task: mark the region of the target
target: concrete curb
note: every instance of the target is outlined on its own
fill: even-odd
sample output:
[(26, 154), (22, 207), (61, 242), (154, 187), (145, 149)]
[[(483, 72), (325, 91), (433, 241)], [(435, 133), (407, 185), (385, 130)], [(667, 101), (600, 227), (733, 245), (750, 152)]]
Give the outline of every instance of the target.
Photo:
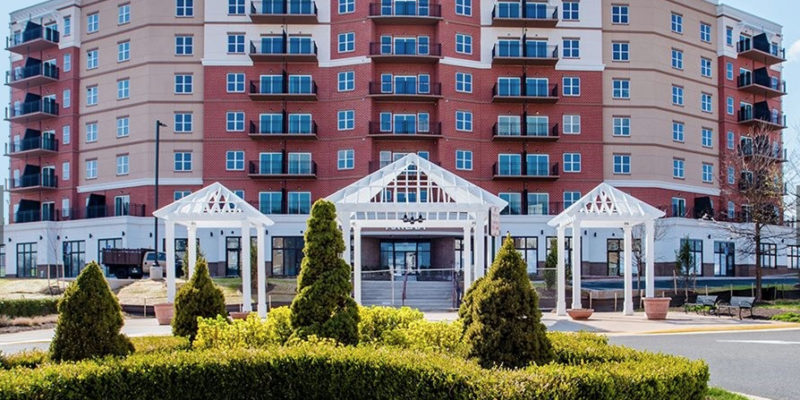
[(800, 329), (800, 323), (781, 323), (777, 324), (752, 326), (715, 326), (699, 327), (659, 330), (640, 332), (644, 335), (655, 334), (668, 334), (691, 333), (721, 332), (752, 331), (786, 329)]

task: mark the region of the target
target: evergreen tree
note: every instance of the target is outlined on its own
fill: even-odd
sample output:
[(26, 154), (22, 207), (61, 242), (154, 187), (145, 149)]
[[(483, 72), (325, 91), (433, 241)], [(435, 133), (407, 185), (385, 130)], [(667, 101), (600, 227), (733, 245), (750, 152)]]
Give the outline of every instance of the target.
[(335, 207), (330, 201), (318, 200), (313, 205), (305, 234), (304, 256), (298, 278), (297, 295), (291, 305), (291, 321), (295, 336), (304, 339), (311, 335), (334, 339), (345, 344), (356, 344), (358, 340), (358, 326), (359, 318), (357, 305), (351, 295), (352, 285), (350, 281), (351, 268), (341, 256), (345, 249), (341, 231), (337, 228)]
[(192, 342), (197, 333), (197, 317), (214, 318), (218, 315), (227, 315), (224, 296), (221, 290), (217, 288), (211, 279), (205, 258), (198, 258), (194, 272), (190, 280), (179, 289), (175, 301), (175, 313), (172, 323), (172, 330), (174, 335), (188, 337)]
[(123, 356), (133, 352), (133, 346), (128, 338), (119, 332), (124, 323), (121, 308), (116, 297), (112, 292), (97, 263), (93, 262), (84, 268), (77, 278), (66, 290), (58, 305), (59, 316), (53, 340), (50, 347), (52, 360), (67, 360), (72, 361), (109, 355)]
[(498, 366), (513, 368), (524, 367), (532, 363), (541, 364), (549, 362), (553, 358), (551, 345), (545, 334), (546, 328), (541, 322), (541, 313), (538, 307), (538, 297), (526, 274), (526, 265), (521, 255), (514, 247), (512, 239), (508, 236), (486, 276), (476, 281), (467, 293), (459, 312), (464, 324), (464, 337), (469, 349), (469, 356), (477, 359), (480, 364), (487, 368)]

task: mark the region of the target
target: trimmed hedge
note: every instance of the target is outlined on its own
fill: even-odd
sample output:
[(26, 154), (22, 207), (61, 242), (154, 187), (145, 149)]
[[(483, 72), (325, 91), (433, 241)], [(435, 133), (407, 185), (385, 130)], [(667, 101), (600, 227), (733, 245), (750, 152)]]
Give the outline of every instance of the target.
[(779, 314), (772, 316), (771, 320), (775, 320), (787, 322), (791, 322), (800, 323), (800, 313), (794, 312), (788, 312), (780, 314)]
[(11, 318), (22, 317), (29, 317), (49, 315), (58, 313), (57, 306), (59, 298), (40, 298), (36, 299), (12, 299), (0, 300), (0, 315), (4, 315)]

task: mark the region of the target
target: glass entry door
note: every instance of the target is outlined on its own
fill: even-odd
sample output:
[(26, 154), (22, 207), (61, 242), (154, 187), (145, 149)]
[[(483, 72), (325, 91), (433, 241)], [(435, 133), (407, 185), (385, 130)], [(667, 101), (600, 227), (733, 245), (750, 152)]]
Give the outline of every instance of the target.
[(241, 242), (240, 237), (226, 237), (226, 276), (240, 276), (240, 268)]
[(401, 275), (407, 272), (412, 276), (423, 270), (431, 268), (431, 245), (430, 241), (397, 241), (385, 240), (380, 242), (381, 254), (381, 265), (382, 269), (392, 269), (396, 274)]

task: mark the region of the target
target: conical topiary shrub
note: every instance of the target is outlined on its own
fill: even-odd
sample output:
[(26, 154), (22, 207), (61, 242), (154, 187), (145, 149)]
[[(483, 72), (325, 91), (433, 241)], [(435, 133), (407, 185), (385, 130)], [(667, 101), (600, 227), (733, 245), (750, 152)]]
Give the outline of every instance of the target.
[(487, 368), (498, 366), (513, 368), (524, 367), (532, 363), (541, 364), (549, 362), (552, 358), (552, 348), (545, 334), (546, 328), (541, 322), (541, 313), (538, 307), (538, 297), (526, 274), (526, 265), (520, 254), (514, 247), (512, 239), (508, 236), (499, 252), (486, 277), (477, 280), (466, 294), (464, 301), (459, 311), (459, 316), (463, 318), (464, 338), (469, 348), (469, 356), (477, 359), (480, 364)]
[(53, 340), (50, 347), (52, 360), (67, 360), (72, 361), (109, 355), (124, 356), (135, 350), (129, 339), (119, 332), (124, 323), (118, 300), (111, 290), (97, 263), (92, 261), (68, 287), (58, 305), (59, 316)]
[(221, 290), (215, 286), (210, 277), (205, 258), (198, 258), (192, 278), (177, 292), (175, 303), (175, 314), (172, 324), (173, 335), (188, 337), (192, 342), (197, 333), (197, 317), (214, 318), (218, 315), (226, 315), (225, 299)]
[(318, 200), (313, 205), (305, 234), (304, 257), (298, 279), (297, 295), (291, 305), (291, 321), (295, 336), (304, 339), (311, 335), (334, 339), (345, 344), (356, 344), (358, 340), (358, 326), (359, 318), (357, 305), (350, 295), (352, 288), (350, 280), (351, 268), (341, 256), (345, 248), (341, 231), (337, 228), (335, 207), (330, 201)]

